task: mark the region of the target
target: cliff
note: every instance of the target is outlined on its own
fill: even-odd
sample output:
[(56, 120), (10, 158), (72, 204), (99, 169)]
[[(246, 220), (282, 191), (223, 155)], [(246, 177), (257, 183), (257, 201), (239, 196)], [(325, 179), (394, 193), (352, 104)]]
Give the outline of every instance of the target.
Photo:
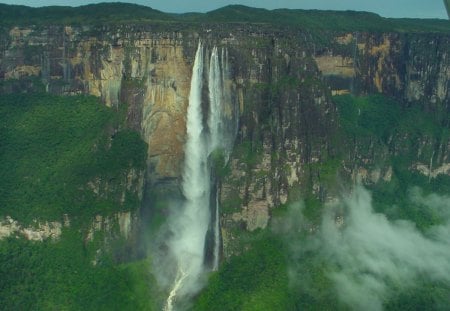
[[(448, 102), (448, 76), (449, 64), (445, 45), (449, 44), (446, 36), (423, 34), (394, 34), (348, 33), (330, 34), (325, 44), (312, 35), (305, 41), (306, 33), (298, 33), (299, 41), (285, 38), (283, 33), (261, 34), (259, 45), (253, 44), (247, 53), (253, 58), (245, 64), (240, 60), (236, 76), (242, 83), (244, 105), (235, 150), (230, 161), (229, 174), (223, 179), (221, 195), (222, 202), (224, 251), (226, 255), (250, 247), (237, 242), (237, 250), (233, 246), (239, 239), (241, 227), (251, 231), (266, 227), (278, 207), (297, 201), (301, 198), (305, 199), (313, 228), (320, 218), (319, 203), (334, 201), (342, 187), (360, 180), (367, 186), (376, 187), (400, 182), (402, 192), (411, 179), (401, 176), (403, 171), (425, 175), (425, 180), (440, 179), (432, 184), (432, 189), (445, 189), (448, 161)], [(337, 97), (329, 96), (344, 94), (364, 95), (381, 94), (388, 97), (370, 99), (358, 106)], [(240, 52), (245, 51), (245, 45), (239, 47)]]
[(315, 51), (315, 58), (322, 73), (330, 82), (333, 94), (351, 93), (382, 93), (405, 102), (419, 102), (424, 104), (424, 109), (428, 111), (433, 110), (448, 109), (448, 70), (447, 51), (449, 42), (445, 36), (436, 36), (398, 33), (370, 34), (355, 32), (333, 38), (329, 46)]
[[(208, 56), (215, 46), (226, 49), (230, 76), (224, 82), (230, 95), (226, 100), (239, 107), (237, 135), (229, 159), (218, 152), (211, 156), (213, 189), (217, 191), (220, 207), (220, 225), (221, 255), (226, 264), (235, 265), (236, 255), (252, 256), (262, 248), (275, 252), (267, 228), (295, 202), (303, 201), (306, 232), (312, 234), (317, 231), (327, 204), (337, 201), (343, 189), (360, 182), (371, 190), (381, 202), (377, 208), (385, 210), (405, 199), (411, 185), (421, 186), (425, 191), (446, 193), (450, 184), (450, 69), (448, 21), (390, 20), (368, 13), (348, 12), (266, 11), (237, 6), (232, 6), (205, 14), (168, 15), (153, 11), (142, 11), (138, 21), (124, 12), (113, 24), (100, 17), (97, 23), (89, 17), (82, 24), (77, 10), (69, 21), (55, 17), (54, 23), (38, 21), (31, 26), (24, 23), (27, 12), (15, 23), (6, 20), (0, 31), (0, 94), (54, 94), (76, 99), (91, 94), (117, 115), (95, 130), (98, 135), (81, 150), (89, 150), (86, 156), (97, 160), (77, 163), (71, 172), (79, 172), (82, 166), (101, 170), (81, 176), (73, 186), (75, 195), (70, 204), (51, 205), (51, 214), (39, 215), (38, 211), (47, 201), (29, 207), (30, 212), (24, 215), (12, 207), (12, 198), (0, 216), (0, 239), (23, 236), (30, 240), (51, 243), (68, 239), (71, 232), (82, 236), (83, 250), (88, 256), (90, 265), (107, 265), (103, 253), (112, 252), (117, 262), (146, 255), (138, 248), (156, 236), (155, 230), (168, 219), (170, 202), (184, 197), (181, 189), (186, 138), (187, 111), (195, 53), (200, 39)], [(419, 227), (426, 227), (434, 220), (417, 212), (404, 210), (402, 215), (417, 222)], [(56, 172), (55, 187), (55, 197), (67, 190), (64, 178), (69, 174)], [(345, 215), (337, 211), (335, 222), (346, 223)], [(270, 262), (271, 255), (256, 253)], [(145, 144), (132, 134), (136, 130)], [(18, 120), (12, 128), (21, 130)], [(205, 116), (208, 109), (204, 103), (202, 109)], [(208, 98), (205, 87), (201, 98)], [(48, 8), (49, 17), (56, 13)]]
[[(222, 179), (221, 198), (225, 213), (222, 224), (243, 222), (249, 230), (266, 227), (273, 208), (310, 194), (323, 202), (330, 195), (325, 180), (342, 168), (355, 179), (362, 174), (363, 180), (388, 178), (392, 168), (388, 163), (391, 155), (414, 153), (412, 145), (421, 145), (410, 165), (424, 173), (433, 154), (433, 171), (447, 172), (449, 140), (444, 137), (440, 140), (419, 134), (411, 144), (394, 132), (384, 147), (376, 142), (360, 141), (339, 143), (336, 134), (341, 127), (338, 110), (331, 95), (380, 93), (397, 100), (402, 107), (418, 106), (420, 110), (436, 115), (437, 121), (448, 127), (449, 98), (448, 83), (450, 74), (448, 53), (449, 39), (445, 34), (351, 32), (325, 33), (326, 41), (321, 38), (324, 34), (307, 30), (277, 29), (247, 25), (206, 26), (180, 31), (177, 23), (166, 26), (174, 31), (161, 30), (161, 26), (103, 26), (10, 27), (2, 32), (3, 49), (0, 70), (3, 92), (23, 91), (23, 87), (35, 88), (39, 81), (48, 92), (64, 95), (89, 94), (99, 97), (108, 106), (127, 110), (126, 123), (139, 132), (148, 146), (147, 192), (162, 184), (161, 188), (176, 187), (182, 163), (190, 78), (194, 49), (200, 37), (211, 47), (218, 44), (229, 49), (235, 100), (239, 101), (241, 114), (235, 150), (230, 160), (230, 173)], [(321, 172), (323, 163), (327, 163), (329, 172)]]

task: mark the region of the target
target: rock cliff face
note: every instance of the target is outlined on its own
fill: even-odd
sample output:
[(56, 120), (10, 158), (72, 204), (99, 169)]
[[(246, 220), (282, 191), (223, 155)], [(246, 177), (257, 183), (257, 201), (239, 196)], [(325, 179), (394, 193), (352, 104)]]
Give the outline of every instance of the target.
[(449, 109), (449, 68), (450, 64), (448, 51), (450, 42), (447, 36), (441, 36), (422, 34), (410, 34), (388, 33), (383, 34), (349, 33), (332, 38), (330, 44), (315, 51), (315, 58), (321, 72), (330, 82), (334, 93), (356, 92), (368, 93), (378, 92), (393, 96), (405, 102), (421, 102), (426, 110), (439, 109)]
[(190, 60), (185, 56), (180, 35), (176, 33), (160, 33), (123, 28), (113, 29), (91, 29), (67, 27), (50, 27), (45, 29), (24, 29), (14, 28), (3, 34), (3, 40), (8, 43), (3, 48), (0, 75), (4, 80), (12, 83), (3, 87), (5, 91), (19, 91), (24, 85), (18, 82), (27, 81), (30, 88), (37, 81), (29, 78), (38, 78), (49, 92), (60, 94), (89, 94), (100, 97), (106, 105), (119, 109), (120, 104), (127, 104), (128, 121), (130, 126), (141, 132), (142, 136), (149, 146), (149, 162), (152, 168), (151, 179), (179, 177), (180, 169), (180, 162), (183, 157), (183, 147), (185, 127), (185, 118), (190, 79)]
[(236, 64), (236, 78), (242, 93), (242, 115), (235, 150), (231, 157), (230, 166), (231, 174), (223, 179), (221, 197), (224, 214), (222, 232), (226, 256), (235, 251), (233, 243), (237, 238), (236, 232), (243, 228), (252, 231), (266, 227), (274, 208), (299, 198), (300, 193), (305, 193), (312, 189), (313, 185), (318, 185), (318, 180), (311, 171), (311, 165), (327, 160), (334, 152), (332, 134), (337, 127), (336, 120), (336, 108), (330, 99), (328, 90), (321, 77), (307, 44), (301, 35), (298, 40), (292, 40), (281, 33), (273, 34), (256, 34), (236, 50), (243, 55), (249, 55), (245, 60)]
[[(436, 116), (435, 122), (438, 126), (449, 127), (450, 98), (449, 87), (450, 61), (448, 51), (450, 40), (445, 36), (426, 34), (409, 34), (389, 33), (379, 34), (357, 33), (350, 33), (333, 37), (328, 46), (316, 49), (314, 56), (320, 71), (331, 90), (332, 94), (361, 94), (380, 93), (395, 99), (405, 108), (415, 107), (422, 111)], [(402, 156), (406, 158), (412, 156), (409, 168), (428, 176), (438, 176), (432, 172), (444, 174), (445, 168), (449, 160), (449, 140), (445, 135), (435, 138), (424, 127), (420, 133), (392, 133), (383, 144), (373, 139), (365, 142), (346, 142), (348, 154), (346, 168), (353, 178), (362, 178), (363, 182), (370, 184), (383, 180), (389, 180), (392, 176), (392, 168), (389, 163), (389, 156)]]
[[(268, 30), (264, 27), (237, 24), (214, 28), (200, 27), (182, 31), (184, 25), (172, 25), (163, 30), (149, 26), (10, 28), (1, 33), (0, 77), (3, 93), (37, 87), (42, 83), (47, 91), (62, 94), (90, 94), (100, 97), (106, 105), (119, 109), (126, 109), (128, 125), (139, 131), (149, 147), (148, 154), (147, 187), (151, 189), (159, 184), (177, 186), (183, 160), (189, 87), (195, 48), (200, 37), (210, 46), (226, 46), (229, 51), (234, 99), (240, 104), (240, 123), (235, 147), (229, 161), (228, 172), (220, 179), (220, 197), (222, 205), (222, 233), (225, 257), (237, 251), (235, 231), (244, 228), (250, 231), (266, 227), (275, 208), (306, 196), (322, 201), (332, 200), (334, 191), (330, 178), (339, 170), (354, 180), (361, 178), (366, 184), (390, 180), (392, 173), (389, 157), (416, 148), (412, 169), (432, 176), (449, 173), (448, 167), (450, 144), (448, 137), (438, 141), (425, 135), (418, 135), (410, 146), (406, 137), (392, 135), (384, 145), (374, 141), (341, 143), (336, 134), (341, 126), (338, 121), (338, 110), (331, 96), (345, 93), (364, 94), (378, 92), (395, 98), (405, 106), (418, 104), (424, 111), (442, 114), (442, 125), (449, 127), (450, 99), (450, 40), (448, 36), (435, 34), (365, 33), (328, 33), (326, 42), (306, 31), (282, 30)], [(320, 166), (328, 162), (327, 170)]]

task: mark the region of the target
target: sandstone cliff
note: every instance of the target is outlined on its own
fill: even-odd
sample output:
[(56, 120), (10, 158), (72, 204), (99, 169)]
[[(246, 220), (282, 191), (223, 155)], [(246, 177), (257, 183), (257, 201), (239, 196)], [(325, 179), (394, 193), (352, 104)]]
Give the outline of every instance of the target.
[(390, 180), (392, 173), (391, 156), (414, 153), (408, 167), (431, 177), (449, 173), (448, 167), (450, 142), (448, 137), (435, 138), (421, 132), (410, 141), (407, 133), (394, 133), (383, 142), (371, 139), (344, 141), (336, 135), (342, 126), (338, 119), (338, 109), (331, 95), (381, 93), (396, 99), (405, 107), (416, 105), (425, 112), (437, 114), (442, 126), (449, 127), (450, 97), (449, 93), (450, 63), (448, 52), (450, 41), (447, 35), (411, 33), (327, 33), (325, 43), (320, 34), (305, 30), (284, 29), (280, 30), (252, 25), (196, 26), (182, 30), (183, 25), (173, 24), (165, 28), (161, 26), (11, 27), (1, 33), (2, 53), (0, 60), (0, 75), (3, 92), (21, 91), (42, 86), (49, 92), (60, 94), (90, 94), (100, 97), (105, 104), (119, 110), (126, 107), (128, 126), (138, 130), (148, 145), (147, 191), (176, 189), (181, 172), (190, 79), (195, 47), (201, 37), (209, 47), (216, 45), (228, 47), (230, 56), (233, 96), (240, 106), (239, 130), (227, 172), (220, 181), (220, 195), (222, 206), (222, 230), (226, 257), (233, 252), (233, 241), (238, 237), (232, 233), (244, 228), (250, 231), (266, 227), (274, 210), (279, 206), (305, 197), (323, 202), (334, 198), (335, 178), (339, 174), (354, 181), (360, 177), (367, 185)]

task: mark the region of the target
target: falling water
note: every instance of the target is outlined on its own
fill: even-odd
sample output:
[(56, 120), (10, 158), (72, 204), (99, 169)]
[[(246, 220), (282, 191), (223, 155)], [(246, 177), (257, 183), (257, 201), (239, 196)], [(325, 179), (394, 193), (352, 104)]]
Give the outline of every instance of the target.
[[(180, 211), (176, 211), (170, 220), (172, 236), (167, 243), (176, 266), (176, 271), (166, 303), (164, 310), (171, 311), (182, 301), (196, 293), (202, 286), (206, 269), (204, 263), (205, 259), (206, 237), (210, 228), (214, 237), (212, 270), (217, 270), (219, 265), (220, 245), (219, 202), (219, 193), (216, 180), (211, 174), (211, 161), (207, 161), (215, 150), (228, 157), (232, 146), (230, 137), (236, 136), (234, 131), (228, 131), (228, 123), (235, 124), (235, 118), (233, 105), (228, 94), (230, 89), (225, 87), (225, 80), (227, 76), (227, 66), (228, 55), (226, 51), (222, 50), (220, 61), (217, 47), (213, 48), (209, 61), (208, 81), (209, 103), (205, 127), (203, 126), (202, 102), (204, 51), (203, 44), (199, 42), (194, 62), (187, 115), (187, 138), (185, 148), (185, 159), (183, 175), (182, 190), (185, 198)], [(213, 188), (217, 190), (212, 201), (210, 195)], [(213, 216), (210, 210), (212, 206)]]
[(203, 65), (203, 46), (199, 41), (194, 63), (187, 115), (187, 139), (185, 147), (185, 160), (183, 176), (182, 189), (185, 199), (181, 214), (177, 216), (177, 226), (174, 236), (168, 244), (175, 257), (177, 268), (177, 274), (165, 306), (165, 310), (169, 311), (173, 310), (174, 301), (178, 295), (188, 295), (198, 288), (196, 284), (201, 276), (203, 271), (205, 236), (209, 222), (209, 175), (207, 165), (207, 152), (203, 130), (201, 104)]
[(220, 222), (219, 213), (219, 192), (217, 187), (216, 193), (215, 208), (214, 229), (214, 236), (213, 265), (213, 271), (217, 271), (219, 266), (220, 250), (220, 225), (219, 220)]
[[(212, 152), (219, 147), (220, 143), (219, 137), (221, 125), (221, 112), (222, 90), (222, 74), (220, 67), (217, 47), (214, 47), (211, 54), (210, 61), (208, 83), (210, 107), (208, 119), (208, 126), (210, 131), (209, 148), (209, 152)], [(219, 212), (218, 191), (216, 191), (216, 197), (214, 209), (215, 209), (213, 233), (214, 233), (213, 265), (213, 270), (217, 270), (219, 262), (220, 243), (219, 222)]]
[(221, 114), (222, 104), (221, 106), (222, 96), (222, 73), (220, 67), (217, 47), (214, 47), (211, 54), (210, 61), (208, 81), (209, 97), (210, 103), (210, 107), (208, 119), (208, 125), (210, 133), (209, 146), (209, 153), (220, 147)]

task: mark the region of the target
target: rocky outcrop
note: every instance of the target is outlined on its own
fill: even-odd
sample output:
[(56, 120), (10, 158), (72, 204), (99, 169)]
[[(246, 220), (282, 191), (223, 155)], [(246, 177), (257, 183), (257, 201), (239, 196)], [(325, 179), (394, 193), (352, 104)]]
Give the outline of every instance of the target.
[(153, 59), (153, 63), (148, 64), (147, 75), (141, 78), (146, 79), (146, 89), (142, 106), (142, 125), (143, 136), (149, 146), (148, 152), (151, 165), (154, 167), (151, 179), (164, 178), (174, 178), (180, 176), (181, 162), (184, 154), (183, 149), (185, 139), (186, 123), (186, 114), (188, 102), (191, 70), (190, 65), (184, 55), (183, 47), (180, 41), (166, 39), (156, 43), (149, 56), (149, 61)]
[(42, 241), (50, 238), (53, 240), (58, 240), (61, 236), (63, 224), (60, 222), (40, 222), (35, 220), (32, 226), (23, 226), (17, 221), (8, 216), (7, 215), (4, 219), (0, 220), (0, 240), (2, 240), (11, 237), (17, 237), (21, 236), (28, 240), (35, 241)]
[(449, 175), (450, 177), (450, 163), (446, 163), (440, 166), (435, 168), (429, 166), (432, 166), (432, 163), (431, 163), (427, 165), (421, 163), (417, 163), (413, 165), (413, 168), (422, 174), (430, 178), (430, 179), (438, 177), (440, 175)]
[(145, 171), (132, 168), (125, 173), (121, 176), (122, 178), (118, 182), (115, 180), (110, 180), (98, 177), (95, 178), (87, 183), (87, 188), (91, 190), (95, 195), (96, 197), (100, 198), (115, 199), (116, 202), (120, 204), (124, 204), (128, 196), (136, 196), (140, 201), (143, 197), (145, 178)]
[(132, 235), (133, 231), (137, 230), (139, 223), (137, 213), (128, 211), (124, 212), (120, 212), (110, 216), (106, 216), (100, 215), (95, 216), (88, 228), (87, 233), (85, 237), (85, 242), (91, 242), (95, 239), (95, 234), (98, 233), (102, 234), (107, 233), (112, 236), (114, 232), (122, 237), (126, 240)]
[[(31, 241), (43, 241), (48, 239), (57, 240), (61, 237), (63, 230), (71, 227), (71, 218), (65, 213), (62, 220), (53, 222), (33, 220), (30, 225), (24, 225), (8, 216), (0, 220), (0, 240), (12, 237), (22, 237)], [(85, 237), (85, 242), (93, 242), (95, 233), (101, 233), (103, 237), (105, 234), (110, 236), (119, 235), (126, 240), (131, 237), (133, 231), (137, 230), (139, 223), (136, 212), (127, 211), (120, 212), (110, 216), (106, 216), (98, 215), (94, 217)]]

